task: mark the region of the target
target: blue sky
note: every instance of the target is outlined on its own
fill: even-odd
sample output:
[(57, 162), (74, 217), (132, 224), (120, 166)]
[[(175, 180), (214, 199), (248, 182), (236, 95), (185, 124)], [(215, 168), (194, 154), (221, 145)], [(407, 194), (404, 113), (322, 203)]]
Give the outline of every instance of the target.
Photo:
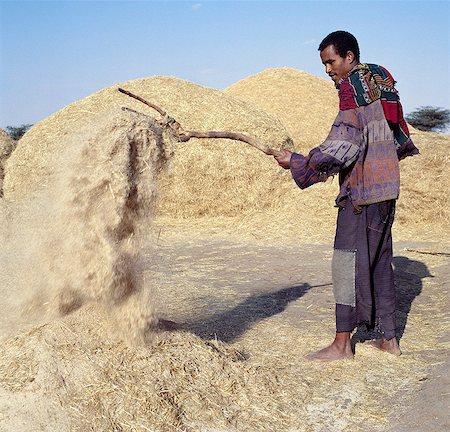
[(352, 32), (359, 41), (362, 61), (381, 64), (387, 67), (397, 80), (405, 113), (423, 105), (432, 105), (450, 108), (450, 1), (444, 1), (141, 1), (0, 1), (0, 127), (37, 122), (63, 107), (100, 89), (126, 80), (157, 75), (177, 76), (209, 87), (222, 89), (248, 76), (272, 67), (290, 67), (303, 70), (318, 77), (326, 78), (317, 50), (318, 44), (329, 32), (342, 29)]

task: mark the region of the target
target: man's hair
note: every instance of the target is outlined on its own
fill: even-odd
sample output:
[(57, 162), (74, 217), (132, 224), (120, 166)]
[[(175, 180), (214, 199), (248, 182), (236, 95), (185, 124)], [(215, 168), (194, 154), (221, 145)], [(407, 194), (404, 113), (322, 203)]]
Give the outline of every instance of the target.
[(354, 53), (357, 63), (360, 59), (360, 52), (357, 40), (351, 33), (344, 31), (336, 31), (327, 35), (322, 41), (319, 46), (318, 50), (322, 51), (330, 45), (333, 45), (336, 51), (340, 56), (344, 58), (349, 50)]

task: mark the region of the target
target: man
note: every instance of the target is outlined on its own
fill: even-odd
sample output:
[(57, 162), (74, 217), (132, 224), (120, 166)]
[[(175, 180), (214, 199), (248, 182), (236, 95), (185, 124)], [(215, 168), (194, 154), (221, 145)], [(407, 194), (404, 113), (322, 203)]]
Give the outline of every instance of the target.
[(336, 337), (330, 345), (308, 356), (312, 360), (334, 360), (354, 357), (349, 336), (358, 325), (366, 324), (380, 333), (381, 338), (371, 342), (374, 347), (395, 355), (401, 354), (395, 334), (395, 295), (392, 265), (392, 246), (391, 229), (394, 217), (395, 202), (399, 194), (399, 159), (419, 153), (410, 138), (393, 78), (385, 68), (372, 64), (360, 64), (358, 42), (354, 36), (344, 31), (337, 31), (328, 35), (319, 46), (320, 56), (326, 72), (334, 82), (339, 92), (340, 109), (326, 140), (306, 156), (285, 150), (276, 159), (283, 168), (291, 170), (294, 180), (302, 190), (333, 175), (339, 174), (340, 191), (336, 200), (338, 212), (332, 267), (333, 288), (336, 305)]

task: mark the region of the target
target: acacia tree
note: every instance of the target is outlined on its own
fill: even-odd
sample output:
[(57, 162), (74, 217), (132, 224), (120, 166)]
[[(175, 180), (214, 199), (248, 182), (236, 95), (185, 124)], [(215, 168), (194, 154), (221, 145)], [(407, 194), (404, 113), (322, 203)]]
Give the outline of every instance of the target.
[(424, 131), (435, 131), (437, 132), (444, 131), (450, 123), (450, 110), (443, 108), (439, 107), (427, 106), (422, 106), (417, 109), (409, 114), (406, 118), (407, 122), (417, 129)]
[(13, 140), (18, 140), (34, 125), (30, 124), (23, 124), (20, 126), (15, 127), (11, 126), (6, 126), (6, 131), (10, 136)]

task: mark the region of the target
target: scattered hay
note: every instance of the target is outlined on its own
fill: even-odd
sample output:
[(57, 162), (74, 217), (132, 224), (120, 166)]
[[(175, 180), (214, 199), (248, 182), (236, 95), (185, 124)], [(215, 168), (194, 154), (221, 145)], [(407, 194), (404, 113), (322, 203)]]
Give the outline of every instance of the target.
[[(357, 432), (387, 430), (390, 413), (404, 411), (430, 373), (431, 363), (439, 362), (439, 349), (444, 349), (443, 337), (446, 330), (444, 304), (449, 302), (437, 283), (432, 280), (424, 283), (421, 299), (428, 297), (425, 302), (414, 304), (409, 317), (408, 335), (402, 343), (403, 357), (397, 358), (359, 344), (354, 361), (322, 363), (304, 361), (304, 355), (332, 339), (332, 291), (324, 289), (314, 297), (297, 301), (292, 306), (300, 309), (295, 322), (285, 313), (258, 320), (233, 344), (224, 344), (214, 339), (203, 340), (189, 333), (181, 331), (159, 334), (149, 346), (129, 346), (109, 334), (106, 324), (108, 313), (101, 304), (89, 305), (65, 317), (3, 341), (4, 350), (0, 362), (0, 405), (4, 417), (0, 424), (6, 430), (17, 430), (18, 421), (33, 425), (45, 425), (47, 430), (74, 431), (95, 430), (150, 431), (260, 431), (291, 430), (332, 431), (353, 430)], [(310, 320), (306, 314), (313, 298), (315, 320)], [(179, 271), (173, 277), (178, 279), (178, 290), (187, 276)], [(410, 280), (402, 277), (399, 282), (405, 290), (410, 289)], [(191, 284), (188, 295), (200, 297), (195, 284)], [(186, 307), (184, 301), (171, 306), (180, 311)], [(202, 262), (205, 269), (212, 260), (212, 256)], [(164, 287), (172, 295), (172, 282)], [(436, 322), (428, 322), (428, 314), (432, 314)], [(242, 302), (246, 295), (236, 291)], [(204, 275), (203, 284), (208, 285), (208, 276)], [(430, 257), (431, 264), (437, 257)]]
[[(299, 281), (314, 283), (331, 282), (330, 267), (332, 248), (301, 246), (306, 253), (299, 253), (299, 247), (281, 245), (275, 248), (270, 237), (267, 247), (230, 242), (228, 236), (222, 241), (206, 236), (188, 239), (175, 244), (162, 235), (161, 244), (169, 268), (160, 269), (166, 274), (161, 278), (158, 298), (162, 301), (166, 316), (184, 319), (201, 334), (232, 341), (233, 347), (250, 354), (248, 362), (262, 364), (276, 375), (279, 387), (292, 400), (300, 400), (300, 406), (289, 408), (288, 413), (296, 426), (292, 430), (331, 431), (353, 430), (358, 431), (385, 431), (389, 426), (389, 415), (402, 412), (416, 395), (422, 381), (436, 363), (445, 359), (448, 347), (448, 321), (446, 317), (449, 301), (448, 293), (434, 269), (449, 261), (441, 256), (407, 254), (396, 261), (397, 286), (400, 296), (398, 314), (399, 330), (406, 327), (406, 334), (400, 343), (404, 354), (398, 358), (379, 352), (361, 344), (357, 344), (355, 360), (335, 363), (311, 363), (304, 360), (305, 355), (324, 346), (333, 339), (334, 301), (331, 286), (315, 286), (299, 297)], [(328, 252), (322, 257), (320, 251)]]
[(11, 138), (7, 132), (0, 128), (0, 199), (3, 195), (3, 188), (4, 170), (4, 166), (7, 160), (10, 156), (16, 146), (16, 142)]
[(38, 406), (24, 419), (22, 415), (28, 406), (16, 407), (20, 412), (13, 416), (4, 401), (2, 408), (7, 420), (3, 426), (10, 430), (15, 430), (25, 420), (30, 428), (44, 419), (50, 422), (49, 430), (70, 431), (100, 430), (181, 431), (232, 430), (244, 431), (285, 429), (289, 424), (286, 404), (292, 404), (279, 387), (276, 376), (266, 368), (248, 364), (240, 352), (217, 341), (206, 342), (189, 333), (169, 333), (158, 336), (150, 347), (131, 347), (105, 336), (105, 312), (93, 306), (78, 311), (61, 321), (54, 322), (5, 341), (6, 350), (0, 365), (0, 400), (16, 400), (22, 394), (33, 394), (46, 402), (45, 406)]

